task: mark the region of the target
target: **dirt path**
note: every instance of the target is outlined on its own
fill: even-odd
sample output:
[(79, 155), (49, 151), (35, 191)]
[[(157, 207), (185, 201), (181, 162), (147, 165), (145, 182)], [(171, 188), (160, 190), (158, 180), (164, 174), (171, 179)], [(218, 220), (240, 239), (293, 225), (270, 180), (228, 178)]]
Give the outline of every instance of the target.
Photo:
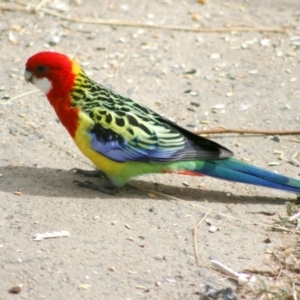
[[(93, 169), (92, 164), (83, 157), (61, 125), (45, 97), (23, 81), (24, 64), (29, 56), (44, 49), (59, 51), (72, 56), (81, 62), (90, 77), (122, 94), (130, 97), (192, 130), (219, 127), (287, 130), (299, 128), (300, 67), (299, 62), (300, 31), (279, 32), (265, 31), (240, 32), (228, 29), (241, 27), (279, 29), (300, 27), (298, 1), (208, 1), (203, 6), (197, 1), (147, 0), (109, 1), (70, 1), (60, 0), (49, 6), (38, 1), (29, 1), (38, 11), (30, 12), (18, 2), (0, 1), (0, 135), (0, 299), (116, 299), (198, 299), (208, 283), (216, 290), (231, 287), (238, 299), (261, 299), (265, 286), (270, 287), (272, 299), (283, 299), (283, 294), (275, 295), (282, 286), (290, 296), (299, 283), (297, 278), (285, 279), (293, 274), (291, 266), (299, 271), (296, 253), (298, 236), (294, 233), (272, 231), (270, 226), (281, 217), (287, 217), (285, 201), (296, 199), (295, 195), (282, 192), (211, 179), (168, 175), (148, 175), (133, 180), (116, 196), (110, 196), (77, 187), (73, 182), (79, 176), (68, 171), (74, 167)], [(216, 141), (233, 150), (236, 157), (299, 179), (299, 167), (288, 162), (291, 156), (298, 160), (299, 145), (297, 136), (282, 137), (279, 142), (267, 136), (244, 136), (232, 134), (213, 136)], [(142, 27), (112, 26), (74, 22), (83, 19), (109, 19), (151, 24), (183, 26), (191, 28), (226, 28), (229, 30), (206, 33)], [(252, 287), (238, 288), (235, 282), (212, 270), (211, 257), (238, 271), (251, 270), (265, 275)], [(68, 230), (71, 236), (37, 242), (32, 239), (36, 233)], [(11, 287), (21, 285), (21, 291), (17, 296), (7, 292)], [(195, 240), (193, 234), (195, 226), (203, 219), (196, 231)], [(196, 262), (195, 245), (200, 260)], [(209, 232), (213, 224), (218, 231)], [(160, 195), (156, 191), (176, 198)], [(67, 20), (52, 14), (64, 16)]]

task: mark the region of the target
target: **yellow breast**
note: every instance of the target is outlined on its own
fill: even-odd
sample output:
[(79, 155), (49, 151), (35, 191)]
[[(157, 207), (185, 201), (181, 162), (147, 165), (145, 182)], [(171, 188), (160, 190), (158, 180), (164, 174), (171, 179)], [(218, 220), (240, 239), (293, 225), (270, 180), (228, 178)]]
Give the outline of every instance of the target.
[(77, 145), (84, 155), (90, 159), (96, 166), (98, 168), (105, 173), (110, 177), (120, 176), (121, 172), (126, 168), (126, 164), (116, 162), (104, 156), (97, 152), (92, 148), (92, 144), (91, 137), (88, 132), (92, 126), (92, 122), (85, 114), (79, 113), (79, 125), (76, 131), (74, 140)]

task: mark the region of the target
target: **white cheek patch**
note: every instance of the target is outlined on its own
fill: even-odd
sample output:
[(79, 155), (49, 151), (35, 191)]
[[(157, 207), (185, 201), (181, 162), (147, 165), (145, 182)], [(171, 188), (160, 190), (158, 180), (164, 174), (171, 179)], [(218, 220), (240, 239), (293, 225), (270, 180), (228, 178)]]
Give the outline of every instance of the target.
[(46, 78), (45, 77), (40, 79), (35, 77), (33, 77), (32, 83), (37, 86), (37, 88), (41, 90), (43, 93), (48, 94), (48, 92), (52, 89), (52, 85), (51, 81), (50, 81)]

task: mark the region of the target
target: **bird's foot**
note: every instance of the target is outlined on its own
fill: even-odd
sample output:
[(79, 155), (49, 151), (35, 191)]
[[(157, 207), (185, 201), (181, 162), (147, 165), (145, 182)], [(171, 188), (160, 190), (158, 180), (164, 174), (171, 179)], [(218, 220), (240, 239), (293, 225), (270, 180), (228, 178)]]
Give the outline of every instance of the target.
[(69, 171), (77, 174), (82, 175), (86, 177), (94, 177), (107, 178), (106, 174), (100, 170), (99, 169), (93, 170), (83, 170), (78, 168), (74, 168)]
[(88, 181), (81, 182), (76, 180), (72, 181), (78, 185), (78, 186), (90, 189), (99, 191), (106, 194), (115, 195), (118, 191), (118, 189), (112, 185), (97, 185), (92, 182)]

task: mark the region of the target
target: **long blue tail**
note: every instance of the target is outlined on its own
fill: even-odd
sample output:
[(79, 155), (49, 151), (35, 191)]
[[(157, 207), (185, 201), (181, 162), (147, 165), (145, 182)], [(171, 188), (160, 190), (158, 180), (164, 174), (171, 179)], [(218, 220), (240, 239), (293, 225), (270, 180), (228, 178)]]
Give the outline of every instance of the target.
[(194, 170), (202, 174), (213, 177), (226, 180), (256, 185), (277, 189), (296, 193), (300, 195), (300, 180), (295, 179), (282, 175), (263, 169), (257, 167), (253, 165), (248, 164), (244, 162), (236, 160), (232, 158), (224, 159), (206, 161), (199, 169)]

